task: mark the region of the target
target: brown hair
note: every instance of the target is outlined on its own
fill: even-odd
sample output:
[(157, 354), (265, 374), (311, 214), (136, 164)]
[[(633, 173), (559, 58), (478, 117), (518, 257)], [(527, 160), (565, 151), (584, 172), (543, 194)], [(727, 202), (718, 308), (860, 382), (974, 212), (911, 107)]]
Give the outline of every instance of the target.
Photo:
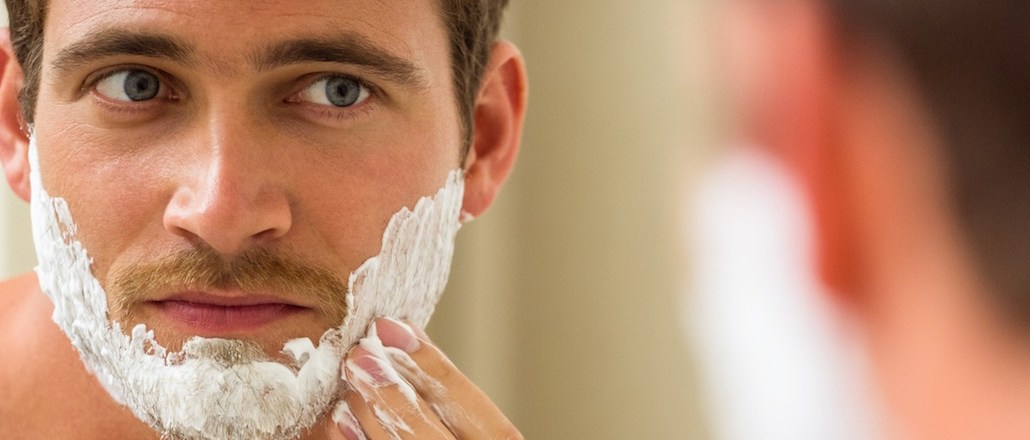
[[(442, 19), (448, 29), (453, 80), (458, 108), (462, 123), (463, 137), (463, 158), (470, 146), (473, 134), (473, 114), (484, 69), (489, 59), (491, 46), (497, 38), (503, 14), (509, 0), (440, 0)], [(45, 0), (5, 0), (10, 19), (11, 39), (15, 54), (25, 73), (25, 83), (19, 94), (19, 99), (25, 119), (32, 123), (38, 91), (47, 4)]]
[(900, 54), (906, 68), (914, 77), (942, 138), (956, 214), (975, 258), (1001, 309), (1012, 315), (1022, 324), (1030, 325), (1030, 220), (1030, 79), (1030, 4), (1023, 0), (830, 0), (845, 40), (871, 37), (887, 43)]
[(474, 111), (484, 70), (489, 60), (491, 48), (498, 35), (503, 14), (509, 2), (508, 0), (440, 0), (444, 23), (448, 26), (450, 45), (453, 79), (463, 126), (463, 158), (471, 146), (474, 129), (473, 122)]

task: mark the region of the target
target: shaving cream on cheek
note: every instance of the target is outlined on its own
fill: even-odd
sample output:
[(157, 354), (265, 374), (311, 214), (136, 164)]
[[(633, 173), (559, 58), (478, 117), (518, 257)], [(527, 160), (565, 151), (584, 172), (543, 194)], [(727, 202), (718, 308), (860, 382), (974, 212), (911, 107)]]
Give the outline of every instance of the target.
[(348, 315), (338, 328), (328, 329), (317, 344), (305, 338), (286, 342), (283, 351), (293, 361), (287, 365), (260, 359), (230, 364), (204, 355), (219, 347), (230, 347), (238, 341), (196, 337), (185, 343), (181, 352), (171, 354), (154, 339), (154, 332), (141, 323), (126, 331), (108, 319), (107, 294), (91, 272), (91, 260), (86, 249), (76, 238), (76, 227), (66, 200), (49, 196), (42, 185), (36, 136), (30, 136), (31, 210), (34, 240), (40, 265), (36, 268), (41, 288), (54, 303), (53, 321), (64, 331), (87, 367), (115, 400), (127, 406), (136, 416), (167, 437), (190, 439), (296, 439), (302, 429), (312, 426), (337, 400), (341, 361), (348, 348), (358, 342), (377, 315), (404, 318), (422, 327), (427, 323), (448, 279), (463, 195), (463, 176), (460, 170), (451, 171), (444, 186), (432, 197), (422, 198), (412, 210), (405, 208), (392, 217), (383, 235), (381, 253), (371, 258), (349, 276)]

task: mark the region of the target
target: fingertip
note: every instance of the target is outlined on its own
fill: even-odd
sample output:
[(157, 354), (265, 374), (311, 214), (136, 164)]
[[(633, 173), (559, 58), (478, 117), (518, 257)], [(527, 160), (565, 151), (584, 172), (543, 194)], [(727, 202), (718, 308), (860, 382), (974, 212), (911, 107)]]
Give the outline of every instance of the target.
[(355, 355), (347, 361), (347, 368), (351, 374), (352, 378), (377, 387), (395, 383), (397, 382), (386, 361), (376, 358), (370, 354), (362, 355), (355, 351)]
[(415, 333), (416, 337), (423, 341), (430, 341), (430, 338), (423, 328), (420, 327), (413, 324), (409, 321), (405, 320), (404, 323), (408, 325), (409, 328)]
[(366, 438), (360, 425), (346, 401), (340, 401), (337, 405), (332, 417), (340, 434), (347, 440), (365, 440)]
[(375, 320), (375, 325), (378, 336), (383, 345), (400, 349), (410, 354), (418, 350), (422, 346), (415, 332), (414, 327), (406, 323), (386, 317), (382, 317)]
[(366, 349), (359, 344), (356, 344), (350, 349), (345, 357), (345, 360), (350, 359), (355, 359), (361, 357), (368, 356), (372, 356), (371, 352)]

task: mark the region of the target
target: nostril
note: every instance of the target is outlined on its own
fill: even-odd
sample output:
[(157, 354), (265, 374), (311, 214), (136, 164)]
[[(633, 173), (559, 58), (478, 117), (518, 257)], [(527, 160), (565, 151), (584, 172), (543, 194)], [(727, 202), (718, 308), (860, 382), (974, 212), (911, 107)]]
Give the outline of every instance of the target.
[(170, 232), (211, 248), (225, 255), (232, 255), (256, 245), (264, 245), (281, 238), (290, 230), (292, 221), (292, 208), (289, 194), (279, 182), (279, 176), (270, 168), (256, 168), (244, 160), (229, 160), (223, 157), (208, 164), (210, 168), (206, 173), (198, 173), (185, 179), (179, 186), (169, 201), (164, 214), (164, 227)]
[(170, 233), (184, 238), (191, 242), (209, 247), (225, 255), (231, 255), (256, 245), (267, 245), (285, 236), (291, 228), (291, 214), (286, 204), (272, 204), (238, 203), (238, 198), (235, 203), (205, 203), (192, 205), (174, 204), (168, 206), (164, 220), (164, 226)]
[(289, 228), (290, 227), (275, 227), (273, 228), (269, 228), (255, 234), (252, 237), (254, 240), (262, 244), (277, 240), (281, 238), (285, 235)]

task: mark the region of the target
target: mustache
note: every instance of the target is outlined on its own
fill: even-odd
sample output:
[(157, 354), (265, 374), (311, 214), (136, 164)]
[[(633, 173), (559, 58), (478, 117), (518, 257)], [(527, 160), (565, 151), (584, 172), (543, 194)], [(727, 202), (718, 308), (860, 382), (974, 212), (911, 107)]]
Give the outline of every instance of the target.
[(330, 269), (300, 262), (296, 259), (262, 248), (253, 249), (229, 260), (209, 248), (196, 248), (177, 253), (155, 262), (140, 263), (115, 270), (109, 289), (109, 299), (113, 316), (125, 316), (132, 304), (152, 300), (155, 293), (175, 289), (197, 290), (238, 288), (246, 292), (287, 292), (315, 300), (317, 310), (334, 321), (342, 323), (347, 313), (348, 289)]

